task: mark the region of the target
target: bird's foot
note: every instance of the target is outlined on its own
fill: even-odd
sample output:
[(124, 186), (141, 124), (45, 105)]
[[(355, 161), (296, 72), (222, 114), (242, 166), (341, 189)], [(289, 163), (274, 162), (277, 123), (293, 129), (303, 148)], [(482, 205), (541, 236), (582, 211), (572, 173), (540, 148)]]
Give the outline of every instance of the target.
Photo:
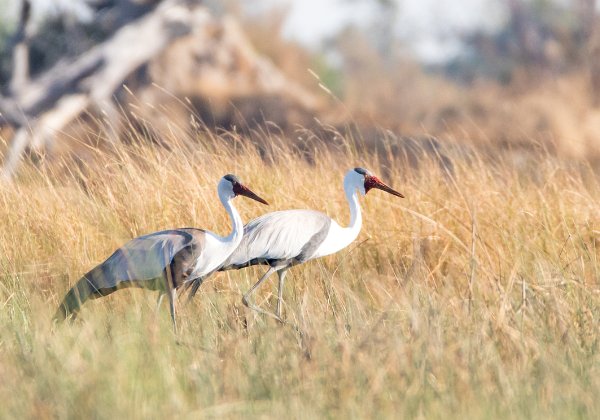
[(276, 314), (266, 311), (254, 305), (249, 302), (246, 296), (242, 297), (242, 302), (245, 306), (254, 311), (268, 316), (275, 319), (281, 323), (282, 324), (286, 324), (286, 323), (281, 317)]

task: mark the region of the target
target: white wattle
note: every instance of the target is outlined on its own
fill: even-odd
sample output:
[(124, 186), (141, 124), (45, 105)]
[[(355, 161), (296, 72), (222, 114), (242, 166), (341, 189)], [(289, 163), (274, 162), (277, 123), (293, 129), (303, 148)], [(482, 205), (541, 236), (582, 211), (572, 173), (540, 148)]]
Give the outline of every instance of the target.
[(361, 177), (355, 177), (351, 172), (344, 178), (344, 187), (346, 198), (348, 202), (350, 210), (350, 222), (348, 227), (342, 227), (336, 222), (332, 220), (327, 236), (312, 258), (317, 258), (335, 253), (349, 246), (359, 235), (362, 225), (362, 217), (360, 205), (358, 199), (358, 182), (363, 182)]

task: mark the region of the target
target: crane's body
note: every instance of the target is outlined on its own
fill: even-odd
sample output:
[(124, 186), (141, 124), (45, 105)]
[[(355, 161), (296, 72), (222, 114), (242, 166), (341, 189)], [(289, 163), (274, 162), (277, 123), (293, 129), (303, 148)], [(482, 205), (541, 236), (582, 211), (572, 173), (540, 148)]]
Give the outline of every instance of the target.
[(238, 247), (223, 264), (221, 271), (262, 264), (269, 265), (268, 272), (244, 295), (243, 303), (261, 313), (271, 314), (249, 304), (248, 298), (255, 289), (275, 271), (279, 275), (279, 291), (276, 316), (281, 321), (281, 308), (282, 290), (287, 270), (293, 266), (317, 258), (335, 253), (350, 245), (357, 238), (362, 226), (362, 215), (358, 198), (359, 194), (365, 195), (371, 188), (378, 188), (397, 196), (404, 197), (386, 185), (368, 171), (361, 168), (356, 168), (347, 172), (344, 181), (344, 189), (350, 212), (350, 224), (346, 227), (340, 226), (337, 222), (321, 212), (310, 210), (291, 210), (269, 213), (251, 221), (244, 228), (244, 235)]
[[(165, 282), (156, 281), (161, 279), (166, 269), (177, 260), (183, 268), (183, 278), (174, 280), (194, 280), (190, 275), (196, 262), (202, 258), (206, 232), (200, 229), (188, 228), (160, 231), (133, 239), (115, 251), (110, 257), (87, 273), (83, 277), (100, 292), (108, 291), (112, 288), (117, 289), (129, 287), (139, 287), (166, 292), (167, 286)], [(103, 293), (99, 296), (93, 297), (99, 297), (107, 294)]]
[(84, 275), (67, 294), (56, 312), (55, 318), (61, 320), (77, 313), (86, 300), (102, 297), (122, 288), (137, 287), (159, 291), (159, 302), (164, 294), (168, 294), (173, 325), (175, 329), (175, 306), (177, 289), (193, 282), (200, 282), (221, 266), (241, 242), (243, 235), (243, 223), (239, 214), (231, 202), (236, 195), (244, 195), (266, 204), (266, 202), (248, 189), (234, 175), (225, 175), (218, 184), (218, 194), (221, 202), (231, 218), (232, 230), (228, 236), (222, 237), (209, 231), (193, 228), (172, 229), (153, 233), (133, 239), (118, 249), (107, 259)]

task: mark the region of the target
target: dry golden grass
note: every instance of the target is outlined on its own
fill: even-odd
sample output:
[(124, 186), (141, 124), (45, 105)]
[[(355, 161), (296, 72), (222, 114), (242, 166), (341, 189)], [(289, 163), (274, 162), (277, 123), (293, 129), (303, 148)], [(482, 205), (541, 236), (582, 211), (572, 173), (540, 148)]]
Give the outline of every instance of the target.
[[(544, 156), (519, 169), (501, 161), (457, 161), (454, 175), (449, 177), (426, 161), (418, 172), (408, 170), (399, 161), (383, 169), (373, 156), (320, 151), (313, 166), (282, 146), (279, 163), (264, 163), (252, 149), (239, 146), (234, 135), (227, 135), (198, 139), (164, 149), (134, 143), (110, 153), (93, 152), (96, 164), (74, 170), (74, 162), (55, 163), (42, 170), (26, 167), (15, 184), (0, 187), (0, 418), (94, 417), (98, 418), (195, 417), (357, 417), (598, 418), (600, 414), (600, 263), (600, 191), (597, 178), (584, 168), (575, 169)], [(215, 186), (221, 175), (233, 171), (272, 204), (268, 209), (238, 197), (236, 204), (245, 220), (276, 209), (305, 208), (321, 209), (345, 224), (349, 217), (341, 186), (344, 172), (358, 163), (386, 176), (386, 180), (408, 197), (402, 201), (375, 190), (362, 200), (365, 223), (358, 241), (346, 251), (292, 269), (286, 286), (284, 311), (290, 325), (282, 326), (241, 306), (241, 297), (263, 270), (253, 269), (218, 274), (205, 284), (191, 305), (180, 305), (180, 338), (173, 337), (167, 307), (155, 313), (155, 294), (141, 290), (125, 290), (86, 304), (78, 322), (52, 327), (51, 318), (62, 295), (84, 272), (104, 259), (118, 246), (134, 236), (170, 227), (197, 226), (225, 234), (230, 224), (216, 197)], [(256, 294), (258, 303), (273, 310), (275, 286), (273, 281)]]

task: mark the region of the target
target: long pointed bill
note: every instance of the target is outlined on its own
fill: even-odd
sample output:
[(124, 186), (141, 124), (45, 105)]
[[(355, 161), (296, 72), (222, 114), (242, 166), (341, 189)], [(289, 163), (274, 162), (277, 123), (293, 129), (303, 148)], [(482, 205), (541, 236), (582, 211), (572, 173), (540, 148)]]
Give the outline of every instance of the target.
[(366, 180), (365, 185), (366, 192), (371, 189), (374, 188), (382, 190), (388, 193), (398, 197), (404, 198), (404, 195), (388, 186), (375, 176), (371, 176)]
[(242, 195), (252, 199), (268, 206), (268, 202), (263, 199), (256, 194), (243, 184), (236, 184), (234, 187), (234, 193), (237, 195)]
[(383, 183), (379, 184), (374, 187), (396, 196), (399, 197), (404, 198), (404, 195), (399, 192), (396, 191), (387, 185)]

